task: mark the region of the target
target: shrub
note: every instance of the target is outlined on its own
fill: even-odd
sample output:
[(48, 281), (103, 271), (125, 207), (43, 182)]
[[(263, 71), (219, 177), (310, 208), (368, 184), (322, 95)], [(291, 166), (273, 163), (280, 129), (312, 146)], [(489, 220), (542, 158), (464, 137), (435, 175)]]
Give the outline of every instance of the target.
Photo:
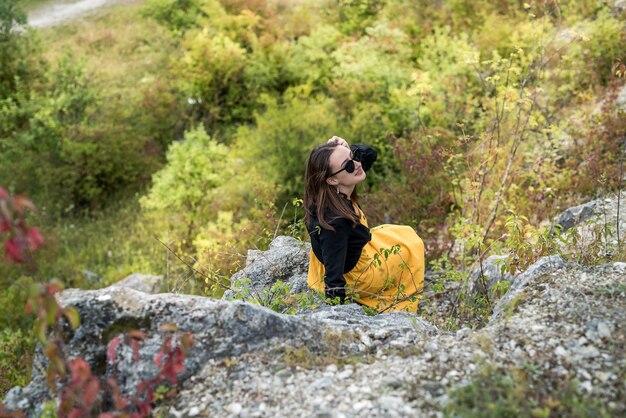
[[(151, 378), (140, 381), (133, 396), (123, 396), (115, 377), (108, 377), (105, 382), (98, 376), (92, 374), (90, 365), (79, 355), (70, 360), (65, 345), (64, 328), (67, 323), (73, 331), (81, 324), (77, 310), (71, 306), (61, 307), (55, 299), (55, 294), (63, 289), (61, 283), (53, 282), (32, 287), (26, 308), (27, 312), (35, 315), (35, 334), (40, 343), (44, 345), (43, 352), (47, 359), (46, 380), (51, 394), (60, 397), (56, 416), (64, 417), (91, 416), (102, 411), (101, 417), (130, 416), (149, 416), (153, 409), (153, 403), (163, 399), (163, 395), (172, 394), (167, 388), (177, 384), (178, 376), (184, 369), (183, 360), (194, 342), (190, 333), (176, 335), (176, 324), (164, 324), (163, 330), (172, 334), (164, 337), (161, 349), (154, 360), (155, 364), (159, 369), (157, 374)], [(120, 345), (128, 345), (134, 354), (135, 358), (139, 358), (139, 350), (145, 335), (142, 330), (131, 330), (126, 335), (114, 337), (107, 345), (107, 362), (113, 365), (117, 359), (117, 350)], [(23, 411), (11, 411), (8, 416), (21, 416)], [(2, 404), (0, 404), (0, 415), (7, 416)], [(46, 404), (46, 414), (51, 408), (51, 404)], [(167, 391), (158, 390), (163, 387)]]
[(281, 197), (277, 206), (282, 207), (282, 202), (287, 202), (302, 193), (305, 162), (308, 154), (315, 145), (323, 143), (339, 131), (340, 122), (335, 103), (332, 99), (312, 95), (309, 85), (288, 90), (280, 100), (265, 96), (265, 111), (255, 116), (256, 127), (241, 127), (237, 132), (235, 139), (235, 146), (247, 165), (254, 167), (271, 184), (276, 184)]
[(200, 212), (219, 197), (216, 192), (233, 173), (232, 162), (229, 157), (229, 150), (225, 145), (219, 144), (208, 136), (203, 127), (199, 126), (185, 133), (185, 139), (180, 142), (174, 142), (169, 148), (167, 154), (168, 165), (153, 175), (153, 184), (147, 196), (142, 199), (141, 203), (144, 208), (170, 212), (183, 218), (189, 229), (193, 229), (200, 216), (206, 216)]
[(144, 16), (153, 18), (175, 34), (179, 35), (192, 28), (196, 27), (198, 22), (199, 18), (205, 15), (204, 8), (207, 3), (217, 3), (210, 0), (151, 0), (147, 2), (143, 11)]
[[(20, 0), (3, 0), (0, 4), (0, 104), (4, 99), (9, 99), (21, 91), (29, 91), (31, 87), (42, 81), (46, 68), (46, 64), (43, 58), (40, 42), (36, 33), (28, 28), (24, 31), (19, 31), (18, 27), (27, 25), (27, 14), (19, 7)], [(0, 126), (0, 135), (2, 132), (2, 126)]]
[(553, 49), (550, 53), (551, 57), (556, 56), (561, 58), (552, 60), (549, 72), (550, 82), (547, 86), (550, 94), (555, 96), (560, 104), (564, 104), (572, 100), (586, 99), (590, 92), (598, 91), (598, 87), (606, 85), (613, 79), (613, 66), (618, 59), (623, 59), (623, 45), (626, 40), (626, 35), (623, 29), (623, 22), (612, 15), (609, 7), (605, 5), (597, 14), (596, 19), (582, 21), (573, 26), (562, 30), (557, 34)]
[(244, 76), (244, 69), (248, 63), (249, 58), (246, 50), (238, 43), (232, 40), (228, 35), (221, 33), (216, 34), (206, 30), (190, 32), (184, 42), (185, 54), (180, 62), (175, 66), (174, 70), (181, 81), (181, 88), (194, 103), (194, 120), (204, 122), (212, 133), (220, 125), (247, 121), (251, 116), (251, 107), (254, 102), (254, 92), (247, 91)]
[[(9, 187), (27, 191), (36, 201), (47, 201), (49, 211), (59, 213), (70, 206), (77, 210), (102, 208), (111, 196), (131, 185), (136, 185), (154, 168), (154, 159), (145, 157), (145, 137), (138, 140), (130, 134), (124, 124), (112, 124), (105, 119), (118, 111), (104, 103), (101, 95), (91, 84), (81, 65), (70, 55), (66, 55), (51, 74), (48, 89), (44, 92), (34, 91), (18, 95), (14, 100), (6, 101), (0, 109), (0, 114), (4, 121), (2, 129), (7, 138), (0, 149), (0, 179), (9, 179)], [(98, 111), (106, 115), (104, 119), (98, 119)], [(117, 122), (124, 118), (113, 117)]]

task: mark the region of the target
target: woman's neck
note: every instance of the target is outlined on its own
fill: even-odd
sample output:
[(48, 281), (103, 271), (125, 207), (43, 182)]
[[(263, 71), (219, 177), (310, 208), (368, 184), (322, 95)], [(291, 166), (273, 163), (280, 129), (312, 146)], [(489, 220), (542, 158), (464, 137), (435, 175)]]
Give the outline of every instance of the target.
[(346, 186), (341, 185), (339, 186), (338, 187), (338, 193), (341, 193), (349, 197), (351, 196), (354, 190), (354, 185), (350, 187), (346, 187)]
[(338, 192), (337, 192), (339, 196), (344, 197), (342, 198), (346, 199), (346, 201), (351, 203), (352, 202), (351, 197), (338, 190)]

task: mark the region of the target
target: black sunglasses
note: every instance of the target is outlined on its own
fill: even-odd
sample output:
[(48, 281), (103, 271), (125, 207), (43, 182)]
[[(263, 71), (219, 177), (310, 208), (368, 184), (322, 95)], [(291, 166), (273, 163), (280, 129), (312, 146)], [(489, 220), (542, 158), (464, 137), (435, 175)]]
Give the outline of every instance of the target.
[(355, 165), (355, 161), (360, 162), (360, 158), (358, 158), (355, 154), (352, 159), (348, 160), (343, 168), (335, 172), (328, 176), (328, 178), (329, 178), (345, 170), (348, 173), (352, 173), (354, 172), (356, 167)]

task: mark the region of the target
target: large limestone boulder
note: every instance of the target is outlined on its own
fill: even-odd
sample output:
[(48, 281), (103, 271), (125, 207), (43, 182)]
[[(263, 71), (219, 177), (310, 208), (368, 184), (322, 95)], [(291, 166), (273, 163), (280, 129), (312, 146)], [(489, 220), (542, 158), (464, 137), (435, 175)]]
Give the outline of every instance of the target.
[(278, 236), (271, 243), (267, 251), (249, 250), (247, 256), (245, 268), (231, 276), (231, 289), (224, 293), (223, 299), (231, 299), (235, 296), (235, 292), (239, 290), (237, 283), (244, 279), (251, 280), (251, 293), (262, 293), (264, 289), (268, 289), (279, 280), (289, 285), (292, 293), (299, 293), (307, 290), (307, 276), (309, 260), (310, 243), (299, 241), (292, 237), (286, 236)]
[[(302, 316), (282, 315), (263, 307), (239, 301), (225, 301), (196, 296), (172, 294), (151, 294), (136, 290), (137, 285), (146, 286), (145, 277), (136, 277), (99, 290), (67, 289), (57, 297), (62, 306), (74, 306), (80, 314), (82, 324), (71, 335), (67, 343), (69, 358), (80, 356), (89, 362), (93, 371), (101, 376), (114, 376), (120, 384), (124, 394), (132, 396), (140, 381), (154, 377), (159, 372), (154, 360), (174, 325), (179, 333), (187, 332), (191, 334), (195, 343), (184, 362), (185, 370), (180, 377), (183, 381), (196, 374), (208, 363), (246, 356), (276, 356), (288, 349), (301, 350), (322, 355), (329, 350), (347, 356), (364, 352), (377, 339), (402, 345), (415, 343), (435, 332), (435, 328), (414, 315), (398, 313), (381, 317), (370, 317), (356, 304), (315, 309)], [(45, 358), (39, 352), (32, 382), (26, 388), (14, 388), (7, 395), (5, 401), (8, 408), (25, 410), (30, 416), (38, 416), (44, 402), (51, 397), (45, 383)], [(141, 329), (145, 334), (137, 359), (130, 348), (119, 350), (113, 364), (107, 361), (107, 344), (119, 334), (135, 329)], [(153, 290), (154, 286), (147, 286), (144, 290)]]

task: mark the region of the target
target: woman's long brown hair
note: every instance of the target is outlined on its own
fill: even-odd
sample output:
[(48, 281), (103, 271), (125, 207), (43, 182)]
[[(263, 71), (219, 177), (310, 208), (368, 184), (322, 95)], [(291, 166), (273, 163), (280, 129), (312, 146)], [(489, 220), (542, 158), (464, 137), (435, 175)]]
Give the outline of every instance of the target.
[[(338, 193), (336, 188), (325, 181), (331, 173), (329, 160), (334, 148), (341, 145), (334, 143), (327, 143), (318, 146), (311, 151), (308, 159), (305, 176), (305, 186), (303, 204), (305, 211), (305, 223), (309, 229), (315, 215), (323, 228), (335, 231), (326, 218), (330, 211), (334, 216), (349, 219), (355, 227), (360, 220), (350, 202), (344, 194)], [(357, 200), (356, 186), (350, 197), (355, 203)]]

